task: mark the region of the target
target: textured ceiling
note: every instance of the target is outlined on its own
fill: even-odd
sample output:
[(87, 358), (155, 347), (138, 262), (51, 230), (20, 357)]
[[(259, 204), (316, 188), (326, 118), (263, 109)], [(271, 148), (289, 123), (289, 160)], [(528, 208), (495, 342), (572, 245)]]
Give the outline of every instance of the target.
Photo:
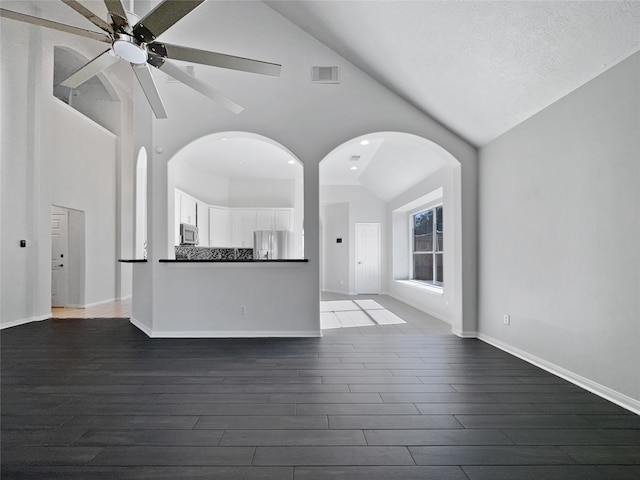
[(343, 1), (269, 1), (268, 5), (417, 107), (477, 146), (482, 146), (640, 49), (640, 2), (608, 1)]

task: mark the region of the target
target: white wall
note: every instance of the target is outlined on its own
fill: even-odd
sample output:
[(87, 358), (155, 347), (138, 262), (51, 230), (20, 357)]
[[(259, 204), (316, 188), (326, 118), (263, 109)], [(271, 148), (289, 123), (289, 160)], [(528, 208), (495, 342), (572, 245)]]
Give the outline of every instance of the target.
[[(463, 298), (462, 295), (460, 267), (456, 244), (458, 229), (455, 224), (459, 222), (459, 200), (455, 194), (454, 168), (448, 166), (442, 168), (410, 189), (388, 203), (388, 214), (391, 219), (393, 236), (391, 240), (390, 271), (392, 271), (389, 288), (389, 294), (454, 326), (461, 316)], [(444, 247), (444, 284), (442, 290), (419, 287), (403, 281), (408, 279), (410, 259), (409, 252), (409, 214), (419, 208), (437, 204), (436, 198), (440, 196), (443, 205)]]
[[(166, 163), (186, 145), (197, 139), (216, 132), (241, 131), (263, 135), (283, 145), (304, 163), (304, 207), (305, 255), (310, 261), (300, 269), (305, 273), (300, 277), (291, 270), (273, 271), (271, 286), (257, 283), (248, 272), (210, 271), (211, 281), (216, 283), (218, 275), (242, 276), (247, 288), (272, 289), (275, 296), (283, 294), (274, 285), (281, 281), (294, 287), (279, 299), (283, 309), (288, 308), (287, 298), (306, 298), (311, 302), (299, 311), (300, 330), (319, 330), (319, 228), (318, 163), (337, 146), (354, 137), (377, 131), (395, 131), (411, 133), (431, 140), (449, 152), (463, 164), (462, 180), (469, 183), (468, 196), (462, 200), (468, 204), (463, 221), (463, 254), (467, 256), (470, 300), (474, 300), (475, 278), (475, 256), (474, 233), (470, 231), (475, 225), (475, 149), (455, 135), (411, 106), (260, 2), (205, 2), (199, 8), (199, 15), (188, 16), (167, 32), (166, 42), (176, 41), (194, 31), (201, 32), (197, 40), (200, 47), (283, 63), (281, 78), (271, 78), (197, 66), (196, 75), (246, 107), (241, 114), (235, 115), (210, 103), (176, 83), (158, 82), (158, 87), (167, 107), (169, 119), (153, 122), (153, 143), (163, 148), (160, 155), (153, 147), (151, 181), (154, 185), (149, 203), (158, 225), (152, 226), (154, 239), (150, 254), (153, 282), (160, 288), (162, 266), (155, 263), (168, 255), (167, 174)], [(312, 64), (341, 66), (341, 83), (337, 85), (314, 85), (309, 82), (309, 70)], [(242, 300), (242, 293), (229, 290), (223, 300), (235, 310)], [(465, 319), (475, 332), (474, 302), (470, 301), (470, 310)], [(145, 298), (140, 298), (141, 304), (149, 301)], [(290, 277), (299, 281), (289, 282)], [(253, 324), (260, 331), (260, 324)]]
[(173, 198), (174, 186), (209, 205), (224, 206), (229, 206), (230, 186), (229, 178), (216, 175), (209, 172), (205, 172), (194, 168), (184, 161), (173, 161), (169, 163), (169, 198)]
[[(39, 275), (39, 268), (45, 261), (50, 272), (50, 215), (51, 203), (46, 204), (46, 210), (42, 210), (43, 203), (41, 199), (50, 197), (51, 184), (46, 180), (50, 175), (50, 165), (40, 163), (43, 147), (51, 138), (47, 130), (41, 128), (40, 118), (47, 115), (49, 104), (43, 102), (42, 58), (43, 54), (40, 48), (41, 34), (40, 30), (20, 28), (15, 22), (0, 20), (1, 110), (1, 190), (1, 295), (0, 320), (2, 327), (46, 318), (50, 315), (51, 295), (51, 275)], [(19, 248), (20, 239), (26, 239), (29, 243), (27, 248)]]
[(115, 234), (117, 226), (116, 215), (116, 159), (117, 137), (64, 103), (56, 99), (53, 110), (53, 129), (54, 141), (52, 155), (52, 204), (81, 211), (85, 213), (85, 255), (86, 275), (85, 304), (89, 305), (115, 299), (117, 295), (116, 288), (116, 270), (117, 264)]
[[(316, 292), (306, 290), (299, 293), (298, 284), (306, 282), (307, 265), (303, 263), (277, 264), (255, 264), (251, 263), (237, 264), (223, 263), (175, 264), (161, 263), (155, 273), (154, 286), (156, 297), (153, 307), (153, 330), (144, 330), (152, 337), (234, 337), (271, 336), (319, 336), (321, 332), (310, 322), (305, 322), (304, 318), (313, 318), (319, 307)], [(246, 311), (241, 315), (241, 306)], [(139, 265), (144, 269), (149, 265)]]
[[(323, 255), (322, 275), (323, 279), (322, 290), (337, 293), (350, 294), (350, 252), (352, 241), (351, 228), (349, 220), (349, 204), (345, 202), (322, 205), (320, 216), (323, 227), (322, 231), (323, 237), (322, 249)], [(342, 243), (337, 243), (337, 239), (342, 239)]]
[[(347, 206), (348, 212), (346, 237), (340, 251), (347, 249), (346, 265), (337, 266), (337, 259), (329, 255), (325, 256), (323, 265), (325, 278), (331, 278), (332, 270), (347, 267), (347, 277), (345, 283), (340, 290), (335, 290), (340, 293), (355, 294), (355, 223), (380, 223), (381, 227), (380, 250), (380, 257), (381, 293), (387, 292), (388, 280), (388, 236), (386, 203), (363, 186), (351, 185), (321, 185), (320, 190), (320, 203), (344, 202)], [(334, 238), (325, 238), (325, 251), (332, 243), (336, 247)]]
[[(1, 271), (0, 282), (1, 299), (0, 314), (0, 326), (4, 327), (50, 317), (51, 308), (51, 276), (50, 272), (51, 238), (50, 214), (53, 201), (52, 190), (55, 122), (53, 88), (53, 49), (55, 45), (67, 46), (80, 52), (89, 59), (101, 52), (102, 45), (74, 36), (36, 27), (3, 18), (0, 22), (1, 101), (2, 129), (0, 141), (1, 177), (2, 182), (0, 224), (1, 235), (0, 254)], [(116, 148), (117, 202), (118, 225), (110, 234), (118, 252), (124, 256), (133, 251), (133, 227), (132, 174), (135, 159), (131, 148), (130, 85), (116, 79), (126, 65), (113, 65), (107, 74), (121, 100), (120, 111), (123, 130)], [(119, 273), (109, 298), (113, 298), (115, 290), (122, 296), (131, 291), (130, 270), (116, 267)], [(30, 241), (28, 248), (18, 248), (20, 238)]]
[(69, 294), (68, 299), (70, 305), (82, 306), (86, 304), (86, 275), (87, 271), (86, 266), (86, 231), (85, 212), (72, 209), (67, 209), (68, 213), (69, 245), (69, 281), (68, 290)]
[[(640, 158), (640, 54), (635, 54), (484, 147), (480, 150), (480, 222), (479, 331), (482, 338), (534, 360), (640, 412)], [(503, 314), (511, 314), (511, 326), (503, 326)]]
[(230, 179), (229, 184), (229, 207), (256, 207), (279, 208), (293, 208), (295, 205), (295, 181), (292, 179)]

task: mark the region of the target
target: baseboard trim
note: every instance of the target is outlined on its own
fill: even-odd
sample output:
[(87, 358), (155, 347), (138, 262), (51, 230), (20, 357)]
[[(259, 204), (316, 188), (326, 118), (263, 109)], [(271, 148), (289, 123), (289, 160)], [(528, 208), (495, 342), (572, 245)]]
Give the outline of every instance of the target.
[(305, 331), (247, 331), (249, 332), (241, 331), (152, 331), (151, 338), (286, 338), (313, 338), (322, 336), (321, 332)]
[(317, 338), (322, 337), (322, 331), (215, 331), (157, 331), (149, 328), (136, 319), (132, 317), (129, 322), (139, 329), (150, 338)]
[(348, 290), (346, 291), (341, 291), (329, 289), (322, 289), (323, 292), (339, 294), (344, 295), (351, 295), (351, 294)]
[(572, 383), (584, 389), (618, 405), (636, 414), (640, 414), (640, 401), (591, 380), (561, 367), (553, 363), (526, 352), (487, 335), (478, 332), (477, 337), (482, 341), (524, 360)]
[(82, 307), (79, 308), (88, 308), (115, 302), (118, 300), (115, 298), (105, 300), (86, 304)]
[(45, 315), (35, 316), (16, 320), (1, 324), (0, 325), (0, 330), (13, 327), (30, 323), (40, 321), (46, 320), (51, 318), (51, 313)]
[(147, 335), (147, 336), (151, 338), (152, 336), (153, 331), (145, 325), (133, 317), (130, 317), (130, 323)]
[(457, 336), (463, 338), (478, 338), (478, 335), (476, 331), (466, 331), (462, 330), (452, 327), (452, 333)]

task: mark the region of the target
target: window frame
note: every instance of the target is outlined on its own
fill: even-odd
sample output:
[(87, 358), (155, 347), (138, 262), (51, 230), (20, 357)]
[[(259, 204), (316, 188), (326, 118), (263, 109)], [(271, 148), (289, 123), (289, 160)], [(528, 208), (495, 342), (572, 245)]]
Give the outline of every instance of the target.
[[(438, 261), (436, 261), (437, 255), (441, 255), (442, 263), (441, 268), (444, 269), (444, 256), (445, 252), (444, 247), (444, 208), (442, 200), (413, 209), (408, 212), (407, 220), (409, 233), (408, 237), (409, 241), (409, 280), (417, 284), (431, 287), (442, 291), (444, 288), (444, 270), (442, 274), (442, 282), (437, 280)], [(415, 237), (414, 232), (415, 220), (415, 216), (429, 211), (433, 211), (432, 219), (433, 225), (433, 235), (432, 250), (421, 252), (415, 252)], [(432, 255), (433, 280), (425, 280), (415, 279), (415, 263), (414, 259), (416, 254), (421, 255)], [(436, 251), (437, 235), (437, 217), (436, 210), (438, 207), (442, 208), (442, 245), (439, 245), (440, 249)]]

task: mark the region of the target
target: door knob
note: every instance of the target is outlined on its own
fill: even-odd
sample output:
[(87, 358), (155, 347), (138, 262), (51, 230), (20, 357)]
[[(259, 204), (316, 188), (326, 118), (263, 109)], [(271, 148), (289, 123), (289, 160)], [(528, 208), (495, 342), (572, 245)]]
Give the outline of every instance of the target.
[(64, 264), (60, 264), (57, 266), (62, 267), (64, 266)]

